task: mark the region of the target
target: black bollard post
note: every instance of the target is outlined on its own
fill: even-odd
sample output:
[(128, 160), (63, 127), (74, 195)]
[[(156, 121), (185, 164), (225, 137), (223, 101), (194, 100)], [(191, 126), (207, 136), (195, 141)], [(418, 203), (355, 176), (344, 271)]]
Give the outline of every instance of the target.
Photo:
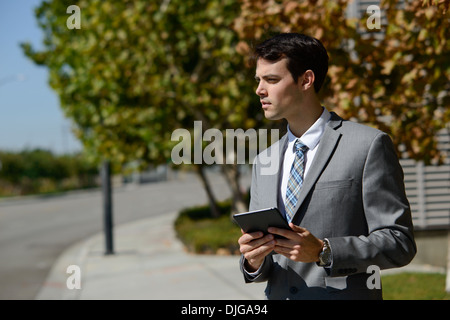
[(102, 180), (103, 207), (103, 216), (105, 239), (105, 255), (114, 254), (113, 245), (113, 227), (112, 204), (112, 198), (111, 175), (110, 161), (104, 159), (102, 166), (101, 174)]

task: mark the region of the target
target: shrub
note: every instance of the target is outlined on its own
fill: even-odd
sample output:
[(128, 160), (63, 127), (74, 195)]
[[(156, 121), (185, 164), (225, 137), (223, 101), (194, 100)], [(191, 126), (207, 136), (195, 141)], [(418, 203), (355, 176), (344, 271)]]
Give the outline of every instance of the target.
[(179, 238), (184, 244), (188, 251), (196, 253), (215, 253), (220, 249), (226, 250), (229, 254), (238, 253), (239, 247), (237, 241), (241, 234), (240, 229), (232, 220), (230, 216), (231, 205), (231, 201), (227, 200), (218, 204), (221, 214), (219, 218), (213, 218), (208, 205), (189, 208), (181, 211), (175, 222), (175, 229)]

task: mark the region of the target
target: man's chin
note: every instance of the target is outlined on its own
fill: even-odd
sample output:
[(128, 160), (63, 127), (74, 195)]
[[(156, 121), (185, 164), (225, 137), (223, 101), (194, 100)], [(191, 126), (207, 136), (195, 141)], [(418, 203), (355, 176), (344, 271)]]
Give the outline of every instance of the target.
[(264, 115), (266, 119), (274, 121), (279, 120), (282, 118), (277, 114), (272, 113), (269, 111), (264, 111)]

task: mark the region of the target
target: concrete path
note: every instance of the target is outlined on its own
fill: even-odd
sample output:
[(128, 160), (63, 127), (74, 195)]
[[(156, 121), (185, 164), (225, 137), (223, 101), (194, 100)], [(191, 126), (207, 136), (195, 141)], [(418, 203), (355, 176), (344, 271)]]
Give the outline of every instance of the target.
[[(100, 234), (71, 247), (57, 260), (36, 299), (64, 300), (69, 299), (85, 300), (96, 299), (108, 300), (115, 299), (208, 300), (252, 300), (263, 299), (265, 284), (245, 284), (239, 270), (239, 256), (222, 256), (194, 255), (186, 252), (182, 244), (176, 237), (173, 227), (173, 223), (177, 213), (170, 213), (165, 215), (134, 222), (117, 227), (115, 231), (115, 255), (104, 255), (104, 236)], [(81, 273), (81, 289), (68, 289), (67, 280), (73, 285), (76, 272), (67, 272), (67, 268), (72, 265), (78, 266)]]

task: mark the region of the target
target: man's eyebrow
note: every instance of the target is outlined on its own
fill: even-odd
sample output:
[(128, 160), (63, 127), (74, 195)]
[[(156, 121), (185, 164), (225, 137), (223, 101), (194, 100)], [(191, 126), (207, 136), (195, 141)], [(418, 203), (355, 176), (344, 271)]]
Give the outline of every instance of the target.
[[(268, 75), (263, 75), (262, 77), (263, 79), (272, 78), (278, 78), (281, 76), (274, 74), (266, 74)], [(260, 78), (259, 76), (255, 75), (255, 80), (259, 80)]]

